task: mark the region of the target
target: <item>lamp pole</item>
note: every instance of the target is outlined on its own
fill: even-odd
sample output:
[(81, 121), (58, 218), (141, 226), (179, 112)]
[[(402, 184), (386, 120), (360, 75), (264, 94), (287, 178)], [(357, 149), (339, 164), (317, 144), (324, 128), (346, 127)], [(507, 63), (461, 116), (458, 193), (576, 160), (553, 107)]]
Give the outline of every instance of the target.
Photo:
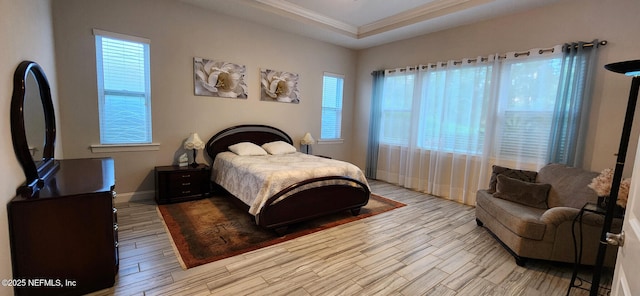
[(611, 191), (607, 207), (598, 250), (590, 292), (590, 296), (594, 296), (598, 295), (601, 276), (608, 244), (607, 235), (611, 228), (622, 176), (631, 131), (640, 85), (640, 60), (633, 60), (605, 65), (606, 69), (617, 73), (621, 73), (633, 77), (627, 107), (616, 164), (611, 187)]

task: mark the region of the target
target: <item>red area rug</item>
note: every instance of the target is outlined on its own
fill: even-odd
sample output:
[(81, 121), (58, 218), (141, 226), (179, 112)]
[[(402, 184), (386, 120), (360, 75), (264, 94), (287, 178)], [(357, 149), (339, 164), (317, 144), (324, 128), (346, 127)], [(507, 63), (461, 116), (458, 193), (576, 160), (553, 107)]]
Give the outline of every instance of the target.
[(210, 198), (186, 202), (158, 206), (158, 210), (169, 232), (182, 266), (186, 269), (258, 249), (322, 230), (389, 211), (404, 206), (403, 204), (371, 193), (368, 204), (362, 208), (358, 216), (354, 216), (348, 211), (338, 213), (296, 224), (290, 226), (286, 235), (278, 236), (275, 232), (256, 226), (251, 215), (243, 211), (232, 202), (228, 196), (215, 196)]

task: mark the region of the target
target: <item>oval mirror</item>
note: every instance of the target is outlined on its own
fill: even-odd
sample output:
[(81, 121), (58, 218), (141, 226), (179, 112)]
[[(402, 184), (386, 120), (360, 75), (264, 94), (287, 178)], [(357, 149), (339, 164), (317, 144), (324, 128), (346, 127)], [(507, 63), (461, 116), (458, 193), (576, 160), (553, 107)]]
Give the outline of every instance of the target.
[(24, 61), (19, 64), (14, 74), (14, 86), (11, 104), (11, 128), (14, 151), (26, 177), (25, 185), (18, 188), (18, 194), (29, 197), (34, 196), (42, 185), (44, 180), (55, 168), (54, 154), (55, 134), (55, 118), (49, 83), (43, 70), (37, 63), (30, 61)]
[(43, 160), (43, 153), (45, 142), (45, 131), (46, 127), (45, 122), (45, 117), (37, 80), (32, 72), (28, 72), (25, 84), (24, 109), (23, 108), (24, 116), (25, 134), (30, 153), (37, 168)]

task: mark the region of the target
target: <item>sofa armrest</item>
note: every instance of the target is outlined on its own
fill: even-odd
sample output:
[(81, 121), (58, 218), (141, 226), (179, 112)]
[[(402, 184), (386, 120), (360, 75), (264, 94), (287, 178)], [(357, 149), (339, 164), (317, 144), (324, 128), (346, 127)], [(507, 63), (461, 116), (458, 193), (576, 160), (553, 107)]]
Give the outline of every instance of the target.
[[(549, 209), (542, 214), (541, 219), (544, 223), (551, 224), (558, 226), (562, 223), (567, 221), (572, 222), (580, 212), (580, 209), (569, 207), (555, 207)], [(601, 227), (604, 223), (604, 215), (594, 213), (590, 212), (584, 212), (582, 216), (582, 224), (587, 225)], [(613, 224), (613, 228), (619, 227), (621, 224), (621, 219), (614, 219)]]
[(546, 224), (551, 224), (556, 226), (556, 227), (563, 223), (568, 221), (571, 222), (573, 221), (580, 211), (580, 209), (569, 207), (555, 207), (547, 210), (543, 213), (540, 219)]

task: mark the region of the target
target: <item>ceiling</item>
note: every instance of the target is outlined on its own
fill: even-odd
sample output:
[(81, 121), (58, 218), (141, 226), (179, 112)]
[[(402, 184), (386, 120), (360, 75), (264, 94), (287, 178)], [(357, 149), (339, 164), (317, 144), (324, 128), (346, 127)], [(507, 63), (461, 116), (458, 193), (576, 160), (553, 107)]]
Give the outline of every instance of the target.
[(508, 14), (519, 12), (553, 3), (560, 0), (353, 0), (179, 0), (187, 3), (223, 14), (288, 32), (305, 36), (353, 49), (362, 49), (476, 22)]

